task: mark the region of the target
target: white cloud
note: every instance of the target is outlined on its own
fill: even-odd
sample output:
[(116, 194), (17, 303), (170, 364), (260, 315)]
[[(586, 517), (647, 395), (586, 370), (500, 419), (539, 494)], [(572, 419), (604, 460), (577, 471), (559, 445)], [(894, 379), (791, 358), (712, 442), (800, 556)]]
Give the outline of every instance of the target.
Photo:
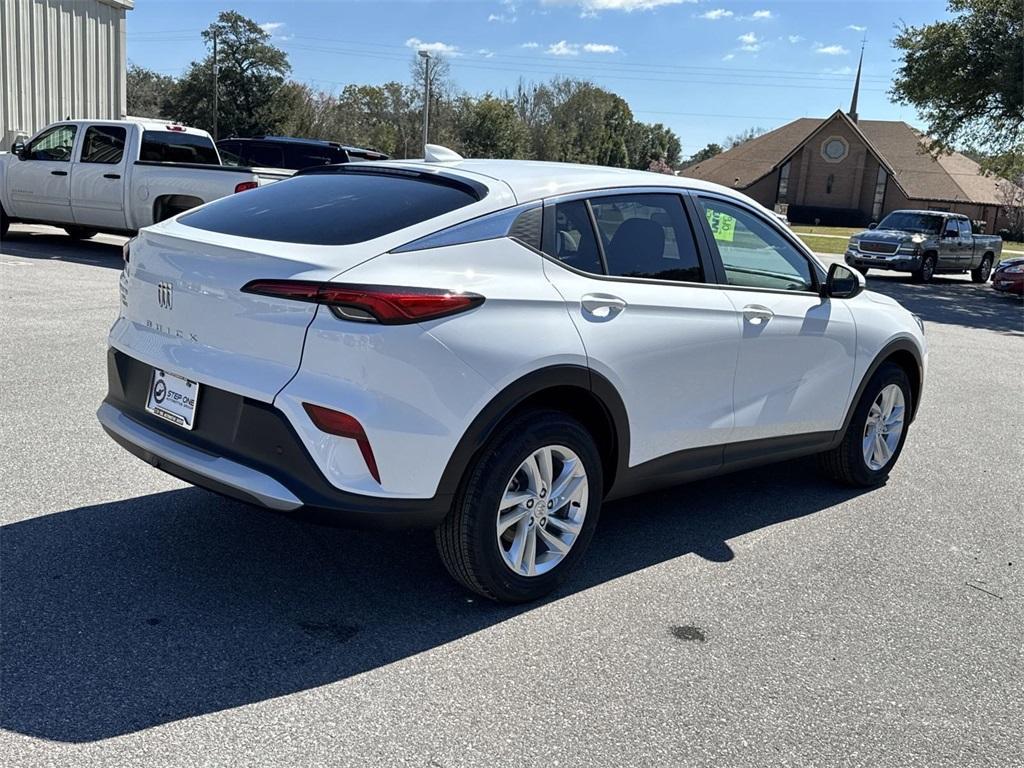
[(732, 53), (728, 53), (722, 57), (722, 61), (729, 61), (734, 59), (736, 54)]
[(747, 45), (753, 45), (759, 42), (759, 40), (756, 34), (751, 32), (749, 32), (742, 35), (737, 38), (742, 44)]
[(852, 24), (847, 26), (847, 29), (857, 32), (863, 32), (867, 30), (866, 26)]
[(805, 39), (799, 35), (789, 35), (787, 39), (792, 44), (796, 44), (803, 41)]
[(841, 45), (836, 44), (824, 46), (826, 45), (817, 44), (813, 51), (818, 54), (835, 56), (848, 54), (849, 50)]
[(487, 49), (480, 49), (476, 51), (477, 54), (486, 58), (491, 58), (494, 56), (494, 52)]
[(714, 9), (699, 15), (699, 18), (715, 21), (734, 16), (732, 11), (721, 9)]
[(564, 40), (563, 40), (548, 47), (547, 52), (549, 54), (557, 56), (574, 56), (579, 54), (579, 46), (574, 44), (569, 44)]
[(620, 11), (630, 13), (636, 11), (646, 11), (664, 6), (677, 5), (685, 3), (694, 3), (698, 0), (541, 0), (544, 5), (578, 5), (581, 9), (583, 17), (591, 17), (601, 11)]
[(769, 10), (757, 10), (749, 17), (753, 20), (768, 20), (773, 18), (773, 13)]
[(583, 50), (589, 53), (606, 54), (611, 54), (616, 53), (620, 50), (618, 46), (609, 44), (587, 43), (582, 46)]
[(269, 34), (272, 34), (286, 25), (284, 22), (267, 22), (265, 23), (259, 24), (260, 29)]
[(535, 42), (528, 42), (521, 44), (520, 48), (529, 49), (534, 49), (539, 48), (539, 43)]
[(441, 42), (425, 42), (413, 36), (405, 41), (406, 46), (413, 49), (427, 51), (433, 53), (440, 53), (452, 56), (456, 56), (461, 55), (457, 46)]

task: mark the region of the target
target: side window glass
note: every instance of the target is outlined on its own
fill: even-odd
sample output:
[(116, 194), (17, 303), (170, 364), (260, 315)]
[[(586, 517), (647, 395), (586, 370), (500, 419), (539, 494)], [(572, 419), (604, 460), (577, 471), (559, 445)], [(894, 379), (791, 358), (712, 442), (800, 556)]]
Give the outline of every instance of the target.
[(217, 142), (217, 147), (223, 165), (239, 166), (243, 164), (239, 154), (240, 150), (240, 146), (238, 142), (229, 141)]
[(549, 236), (545, 238), (544, 249), (545, 253), (570, 267), (587, 272), (600, 274), (604, 272), (596, 239), (593, 231), (585, 202), (580, 199), (556, 204), (554, 208), (554, 226), (548, 230)]
[(268, 144), (264, 144), (255, 143), (247, 146), (244, 155), (250, 165), (258, 167), (279, 168), (283, 167), (282, 151), (280, 147)]
[(705, 214), (724, 267), (728, 284), (738, 286), (778, 290), (811, 291), (814, 286), (811, 265), (807, 258), (770, 225), (755, 214), (735, 205), (715, 199), (699, 197), (697, 202)]
[(114, 164), (120, 163), (123, 157), (126, 137), (126, 129), (118, 126), (90, 126), (84, 136), (81, 157), (81, 163)]
[(28, 145), (27, 157), (34, 160), (66, 162), (70, 161), (77, 126), (71, 125), (61, 125), (53, 128), (41, 135)]
[(971, 225), (969, 220), (963, 219), (959, 220), (960, 236), (964, 238), (969, 238), (972, 234), (972, 230)]
[(609, 275), (691, 282), (703, 282), (703, 275), (694, 238), (679, 197), (671, 194), (641, 194), (635, 195), (593, 198), (591, 205), (605, 252)]
[(327, 149), (320, 151), (300, 147), (290, 146), (285, 149), (285, 167), (292, 169), (299, 170), (309, 167), (331, 164), (332, 160), (328, 153)]

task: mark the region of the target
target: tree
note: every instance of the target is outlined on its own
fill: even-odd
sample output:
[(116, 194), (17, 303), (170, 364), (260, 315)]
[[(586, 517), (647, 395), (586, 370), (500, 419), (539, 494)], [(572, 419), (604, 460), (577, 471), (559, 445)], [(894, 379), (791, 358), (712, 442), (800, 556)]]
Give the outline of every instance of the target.
[(557, 140), (557, 160), (572, 162), (624, 167), (628, 166), (629, 157), (626, 143), (633, 121), (632, 114), (626, 102), (615, 94), (589, 83), (577, 83), (571, 95), (555, 107), (551, 127)]
[(175, 94), (176, 83), (173, 77), (161, 74), (129, 62), (127, 70), (127, 113), (132, 116), (170, 119), (174, 118), (172, 102)]
[(726, 137), (725, 142), (729, 150), (765, 133), (766, 129), (759, 127), (751, 127), (738, 134)]
[(948, 9), (957, 16), (953, 19), (915, 27), (904, 26), (894, 41), (895, 47), (903, 53), (891, 94), (896, 100), (914, 106), (926, 121), (933, 151), (946, 151), (961, 140), (1002, 152), (1024, 145), (1024, 0), (949, 0)]
[(628, 166), (638, 170), (648, 170), (652, 163), (674, 167), (680, 164), (681, 146), (679, 139), (673, 131), (660, 123), (649, 124), (634, 121), (627, 136)]
[(219, 13), (218, 20), (201, 33), (211, 53), (202, 62), (194, 62), (179, 82), (173, 107), (177, 118), (190, 124), (213, 131), (213, 65), (212, 46), (215, 35), (218, 43), (219, 85), (219, 108), (218, 133), (221, 137), (230, 135), (247, 136), (276, 132), (288, 117), (288, 105), (277, 98), (290, 70), (286, 53), (268, 42), (271, 37), (253, 21), (231, 10)]
[(496, 158), (523, 158), (529, 150), (529, 132), (517, 114), (515, 105), (511, 100), (496, 98), (488, 94), (477, 100), (467, 99), (461, 111), (458, 129), (459, 147), (463, 154), (469, 157)]
[(690, 157), (687, 161), (687, 165), (693, 165), (704, 161), (725, 151), (722, 146), (716, 143), (710, 143)]

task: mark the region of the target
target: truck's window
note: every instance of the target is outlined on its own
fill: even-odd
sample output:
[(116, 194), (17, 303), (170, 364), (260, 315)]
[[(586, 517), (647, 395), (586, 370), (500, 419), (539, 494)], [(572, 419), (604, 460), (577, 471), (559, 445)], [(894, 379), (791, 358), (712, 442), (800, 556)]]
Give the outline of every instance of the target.
[(958, 219), (959, 229), (959, 233), (962, 238), (969, 238), (973, 234), (971, 226), (970, 221), (966, 219)]
[(206, 136), (181, 132), (144, 130), (143, 134), (139, 160), (150, 162), (168, 162), (219, 165), (219, 158), (212, 140)]
[(324, 245), (347, 245), (377, 238), (477, 202), (479, 196), (468, 186), (445, 179), (426, 179), (414, 176), (360, 173), (317, 173), (279, 182), (220, 199), (179, 219), (182, 224), (204, 230), (243, 237), (284, 242)]
[(116, 164), (120, 163), (123, 157), (126, 137), (126, 128), (117, 126), (90, 126), (85, 132), (80, 159), (81, 163)]
[(244, 164), (250, 166), (273, 168), (280, 168), (284, 167), (281, 147), (270, 144), (243, 142), (240, 154)]
[(887, 216), (878, 224), (878, 229), (886, 229), (938, 235), (941, 230), (943, 219), (942, 215), (937, 215), (904, 211), (894, 211)]
[(240, 155), (240, 142), (234, 141), (222, 141), (217, 143), (217, 147), (221, 157), (222, 164), (226, 165), (237, 166), (243, 165)]
[(44, 132), (28, 145), (26, 157), (33, 160), (39, 160), (65, 162), (70, 161), (77, 125), (58, 125)]
[[(297, 170), (309, 167), (346, 162), (342, 152), (326, 146), (322, 147), (288, 146), (285, 150), (285, 163), (284, 167)], [(342, 155), (340, 159), (336, 157)]]

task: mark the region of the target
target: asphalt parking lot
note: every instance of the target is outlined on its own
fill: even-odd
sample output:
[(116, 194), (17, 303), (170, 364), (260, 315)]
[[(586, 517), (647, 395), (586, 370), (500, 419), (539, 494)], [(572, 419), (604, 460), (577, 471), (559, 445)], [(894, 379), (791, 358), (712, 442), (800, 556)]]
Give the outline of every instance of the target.
[(809, 460), (741, 473), (607, 506), (587, 560), (568, 586), (542, 604), (512, 609), (475, 600), (451, 582), (436, 557), (430, 532), (370, 533), (311, 527), (188, 487), (127, 454), (104, 435), (93, 415), (105, 392), (105, 334), (117, 311), (121, 239), (102, 236), (77, 245), (54, 229), (14, 226), (0, 248), (3, 486), (0, 502), (0, 754), (4, 765), (575, 766), (1024, 766), (1024, 363), (1024, 306), (959, 276), (915, 286), (904, 275), (871, 275), (868, 287), (892, 295), (925, 319), (931, 355), (925, 402), (888, 485), (866, 493), (819, 480)]

